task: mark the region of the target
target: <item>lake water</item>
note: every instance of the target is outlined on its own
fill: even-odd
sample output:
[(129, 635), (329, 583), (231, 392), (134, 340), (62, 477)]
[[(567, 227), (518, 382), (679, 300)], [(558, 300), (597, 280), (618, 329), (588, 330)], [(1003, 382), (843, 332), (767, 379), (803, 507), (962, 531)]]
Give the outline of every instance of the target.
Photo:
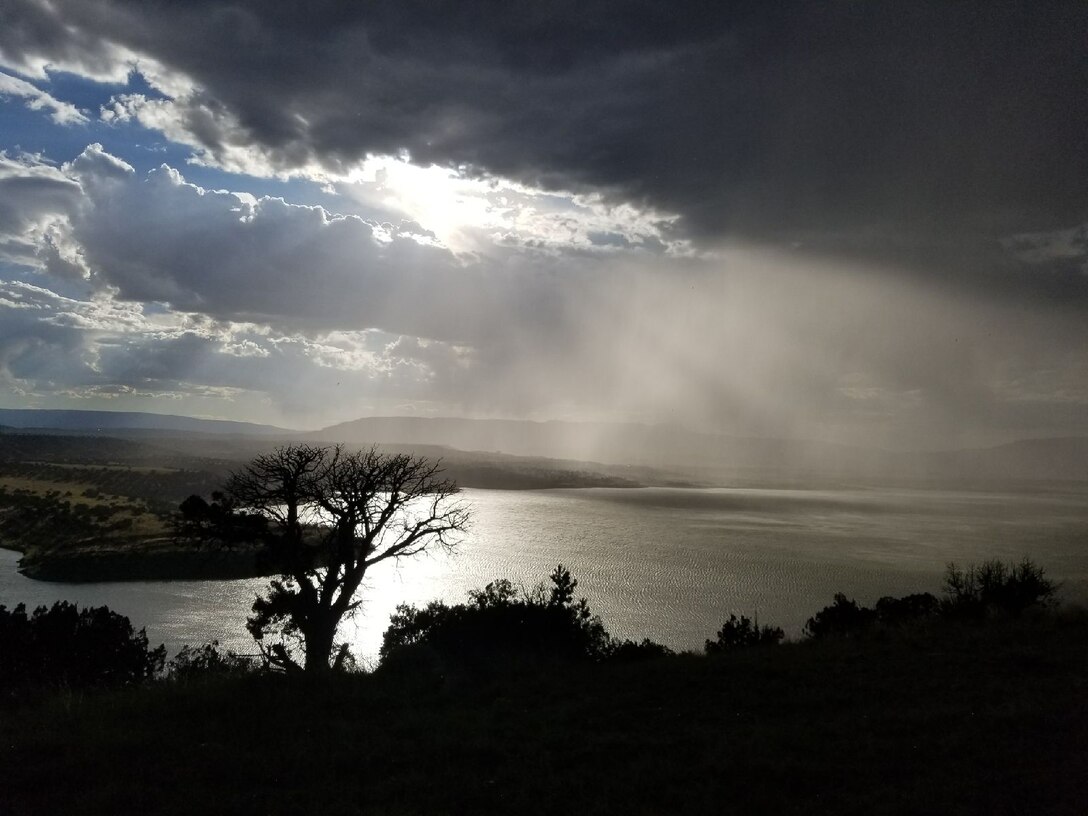
[[(700, 648), (730, 613), (758, 616), (760, 622), (782, 626), (790, 636), (798, 636), (805, 621), (840, 591), (866, 604), (883, 595), (939, 590), (945, 563), (1031, 557), (1063, 584), (1065, 601), (1088, 602), (1088, 491), (1055, 491), (1027, 494), (886, 489), (812, 490), (725, 489), (703, 490), (648, 488), (527, 491), (464, 490), (464, 499), (473, 507), (474, 525), (455, 555), (421, 556), (398, 565), (381, 565), (368, 576), (362, 610), (341, 629), (364, 662), (372, 663), (391, 612), (397, 604), (464, 600), (466, 591), (503, 576), (531, 585), (545, 579), (558, 562), (568, 566), (580, 583), (579, 588), (614, 635), (653, 639), (676, 648)], [(30, 580), (16, 573), (17, 553), (0, 550), (0, 603), (38, 605), (64, 599), (83, 605), (107, 605), (145, 627), (154, 645), (164, 641), (172, 654), (182, 645), (215, 639), (243, 653), (256, 651), (243, 625), (262, 580), (58, 584)]]

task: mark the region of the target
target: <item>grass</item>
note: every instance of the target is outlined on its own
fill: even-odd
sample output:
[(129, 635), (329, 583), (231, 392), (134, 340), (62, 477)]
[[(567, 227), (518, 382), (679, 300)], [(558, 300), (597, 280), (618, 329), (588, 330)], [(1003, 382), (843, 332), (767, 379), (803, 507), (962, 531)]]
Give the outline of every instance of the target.
[(82, 695), (60, 693), (37, 703), (0, 709), (0, 812), (20, 813), (345, 813), (420, 814), (503, 812), (529, 814), (568, 811), (585, 816), (608, 813), (1081, 814), (1088, 811), (1088, 614), (1075, 612), (984, 627), (955, 626), (868, 639), (793, 644), (707, 658), (690, 656), (640, 663), (497, 669), (485, 676), (442, 675), (426, 667), (309, 681), (260, 676)]

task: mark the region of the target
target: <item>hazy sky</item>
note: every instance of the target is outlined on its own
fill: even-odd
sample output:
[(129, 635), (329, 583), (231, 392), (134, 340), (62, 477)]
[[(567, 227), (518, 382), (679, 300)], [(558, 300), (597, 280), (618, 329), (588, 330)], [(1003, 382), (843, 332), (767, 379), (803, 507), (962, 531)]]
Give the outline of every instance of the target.
[(673, 422), (722, 433), (799, 436), (901, 447), (988, 443), (1020, 437), (1088, 433), (1088, 3), (1075, 2), (504, 2), (126, 2), (122, 0), (3, 0), (0, 20), (0, 406), (150, 410), (314, 427), (374, 413)]

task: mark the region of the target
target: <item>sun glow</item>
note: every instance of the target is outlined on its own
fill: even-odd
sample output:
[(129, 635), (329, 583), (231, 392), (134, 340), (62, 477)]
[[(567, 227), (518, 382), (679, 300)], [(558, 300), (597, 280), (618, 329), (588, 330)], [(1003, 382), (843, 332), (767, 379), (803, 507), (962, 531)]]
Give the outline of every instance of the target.
[(368, 206), (402, 214), (433, 235), (435, 241), (456, 253), (484, 253), (498, 246), (528, 247), (550, 251), (569, 249), (613, 252), (622, 249), (642, 248), (672, 254), (688, 254), (690, 248), (685, 241), (666, 237), (667, 228), (677, 220), (677, 216), (625, 203), (608, 202), (598, 194), (587, 195), (564, 191), (547, 191), (495, 176), (475, 177), (463, 168), (414, 165), (407, 155), (396, 156), (370, 156), (358, 167), (332, 186), (335, 191)]
[(468, 178), (454, 169), (435, 166), (423, 167), (411, 164), (406, 157), (370, 156), (337, 187), (338, 192), (348, 195), (363, 203), (402, 213), (433, 234), (437, 241), (455, 251), (470, 250), (468, 228), (485, 229), (501, 223), (505, 214), (487, 198), (494, 187), (487, 182)]

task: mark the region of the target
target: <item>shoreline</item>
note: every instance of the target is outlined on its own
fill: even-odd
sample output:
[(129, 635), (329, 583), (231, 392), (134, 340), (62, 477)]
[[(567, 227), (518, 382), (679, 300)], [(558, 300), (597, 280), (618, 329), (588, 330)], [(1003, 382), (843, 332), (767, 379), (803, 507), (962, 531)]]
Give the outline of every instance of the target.
[(215, 550), (163, 547), (150, 551), (145, 548), (156, 540), (151, 539), (144, 541), (128, 541), (126, 546), (103, 542), (94, 548), (48, 551), (23, 550), (6, 543), (2, 548), (20, 554), (16, 569), (20, 575), (35, 581), (71, 584), (148, 581), (227, 580), (267, 577), (273, 573), (259, 568), (256, 562), (256, 549)]

